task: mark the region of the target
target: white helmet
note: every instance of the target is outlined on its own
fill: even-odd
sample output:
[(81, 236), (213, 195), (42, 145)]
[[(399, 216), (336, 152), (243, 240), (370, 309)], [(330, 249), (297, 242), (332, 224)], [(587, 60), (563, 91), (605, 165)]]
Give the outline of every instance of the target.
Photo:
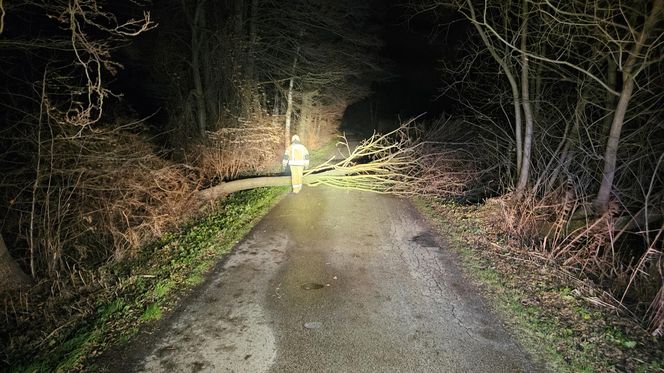
[(298, 135), (293, 135), (292, 138), (291, 142), (300, 142), (300, 139)]

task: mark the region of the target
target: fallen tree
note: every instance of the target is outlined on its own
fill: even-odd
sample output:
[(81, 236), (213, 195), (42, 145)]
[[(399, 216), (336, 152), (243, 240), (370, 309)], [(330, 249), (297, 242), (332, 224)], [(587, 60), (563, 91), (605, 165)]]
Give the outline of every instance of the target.
[[(471, 157), (460, 157), (459, 150), (449, 150), (442, 142), (423, 141), (423, 131), (413, 125), (413, 119), (393, 131), (385, 134), (375, 134), (352, 149), (347, 138), (343, 137), (338, 145), (342, 158), (333, 157), (305, 173), (303, 183), (308, 186), (326, 185), (331, 187), (398, 195), (458, 195), (475, 175), (475, 167), (467, 161)], [(233, 192), (260, 187), (287, 186), (291, 182), (289, 176), (269, 176), (228, 181), (198, 192), (198, 198), (204, 202), (210, 202)]]

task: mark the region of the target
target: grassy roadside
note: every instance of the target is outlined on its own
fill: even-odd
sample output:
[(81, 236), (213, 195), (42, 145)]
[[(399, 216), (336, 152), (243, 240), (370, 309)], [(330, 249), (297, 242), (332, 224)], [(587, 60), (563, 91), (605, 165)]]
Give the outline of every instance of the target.
[(602, 298), (601, 291), (548, 264), (539, 256), (515, 245), (506, 238), (503, 233), (493, 228), (492, 221), (499, 218), (496, 204), (462, 206), (433, 200), (415, 199), (415, 205), (448, 242), (449, 247), (459, 255), (465, 274), (478, 285), (497, 313), (504, 319), (515, 336), (534, 358), (544, 362), (553, 370), (559, 372), (664, 372), (664, 343), (651, 336), (634, 321), (617, 313), (608, 306), (600, 307), (596, 305)]
[[(209, 215), (180, 228), (177, 233), (166, 233), (157, 241), (142, 248), (134, 258), (118, 263), (105, 265), (98, 270), (99, 285), (81, 296), (84, 301), (78, 303), (89, 305), (84, 309), (75, 310), (78, 317), (61, 321), (62, 325), (37, 345), (29, 336), (13, 336), (17, 343), (11, 347), (13, 353), (10, 372), (65, 372), (94, 370), (95, 359), (110, 348), (127, 343), (142, 327), (161, 318), (176, 305), (180, 297), (193, 287), (204, 281), (206, 273), (238, 243), (253, 227), (288, 191), (289, 187), (273, 188), (260, 188), (234, 193), (219, 203)], [(333, 140), (311, 153), (311, 164), (315, 165), (326, 161), (334, 151), (337, 141)], [(62, 308), (74, 306), (70, 304), (61, 304)]]
[(165, 234), (159, 241), (144, 247), (136, 257), (120, 264), (110, 265), (101, 269), (103, 275), (116, 279), (112, 286), (97, 294), (96, 311), (77, 326), (72, 333), (48, 340), (43, 348), (24, 355), (23, 363), (13, 367), (12, 372), (63, 372), (80, 371), (86, 369), (95, 357), (111, 346), (124, 343), (137, 333), (141, 325), (160, 318), (176, 304), (179, 295), (202, 282), (207, 271), (243, 237), (278, 201), (286, 192), (288, 188), (260, 188), (233, 194), (221, 202), (214, 212), (201, 220), (182, 228), (179, 233)]

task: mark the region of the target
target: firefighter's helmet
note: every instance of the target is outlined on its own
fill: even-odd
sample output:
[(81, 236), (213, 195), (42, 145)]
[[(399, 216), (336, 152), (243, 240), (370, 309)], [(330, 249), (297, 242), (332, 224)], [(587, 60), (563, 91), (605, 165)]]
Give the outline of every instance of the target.
[(300, 142), (300, 139), (298, 135), (293, 135), (292, 138), (291, 142), (293, 143), (296, 142)]

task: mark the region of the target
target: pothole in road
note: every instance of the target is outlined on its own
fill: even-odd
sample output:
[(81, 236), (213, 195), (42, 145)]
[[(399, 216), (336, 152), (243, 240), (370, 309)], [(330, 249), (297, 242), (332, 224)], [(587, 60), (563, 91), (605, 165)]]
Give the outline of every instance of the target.
[(434, 236), (430, 233), (426, 232), (415, 236), (410, 240), (412, 241), (423, 247), (437, 247)]
[(316, 290), (320, 289), (324, 287), (324, 285), (317, 283), (306, 283), (300, 286), (304, 290)]

